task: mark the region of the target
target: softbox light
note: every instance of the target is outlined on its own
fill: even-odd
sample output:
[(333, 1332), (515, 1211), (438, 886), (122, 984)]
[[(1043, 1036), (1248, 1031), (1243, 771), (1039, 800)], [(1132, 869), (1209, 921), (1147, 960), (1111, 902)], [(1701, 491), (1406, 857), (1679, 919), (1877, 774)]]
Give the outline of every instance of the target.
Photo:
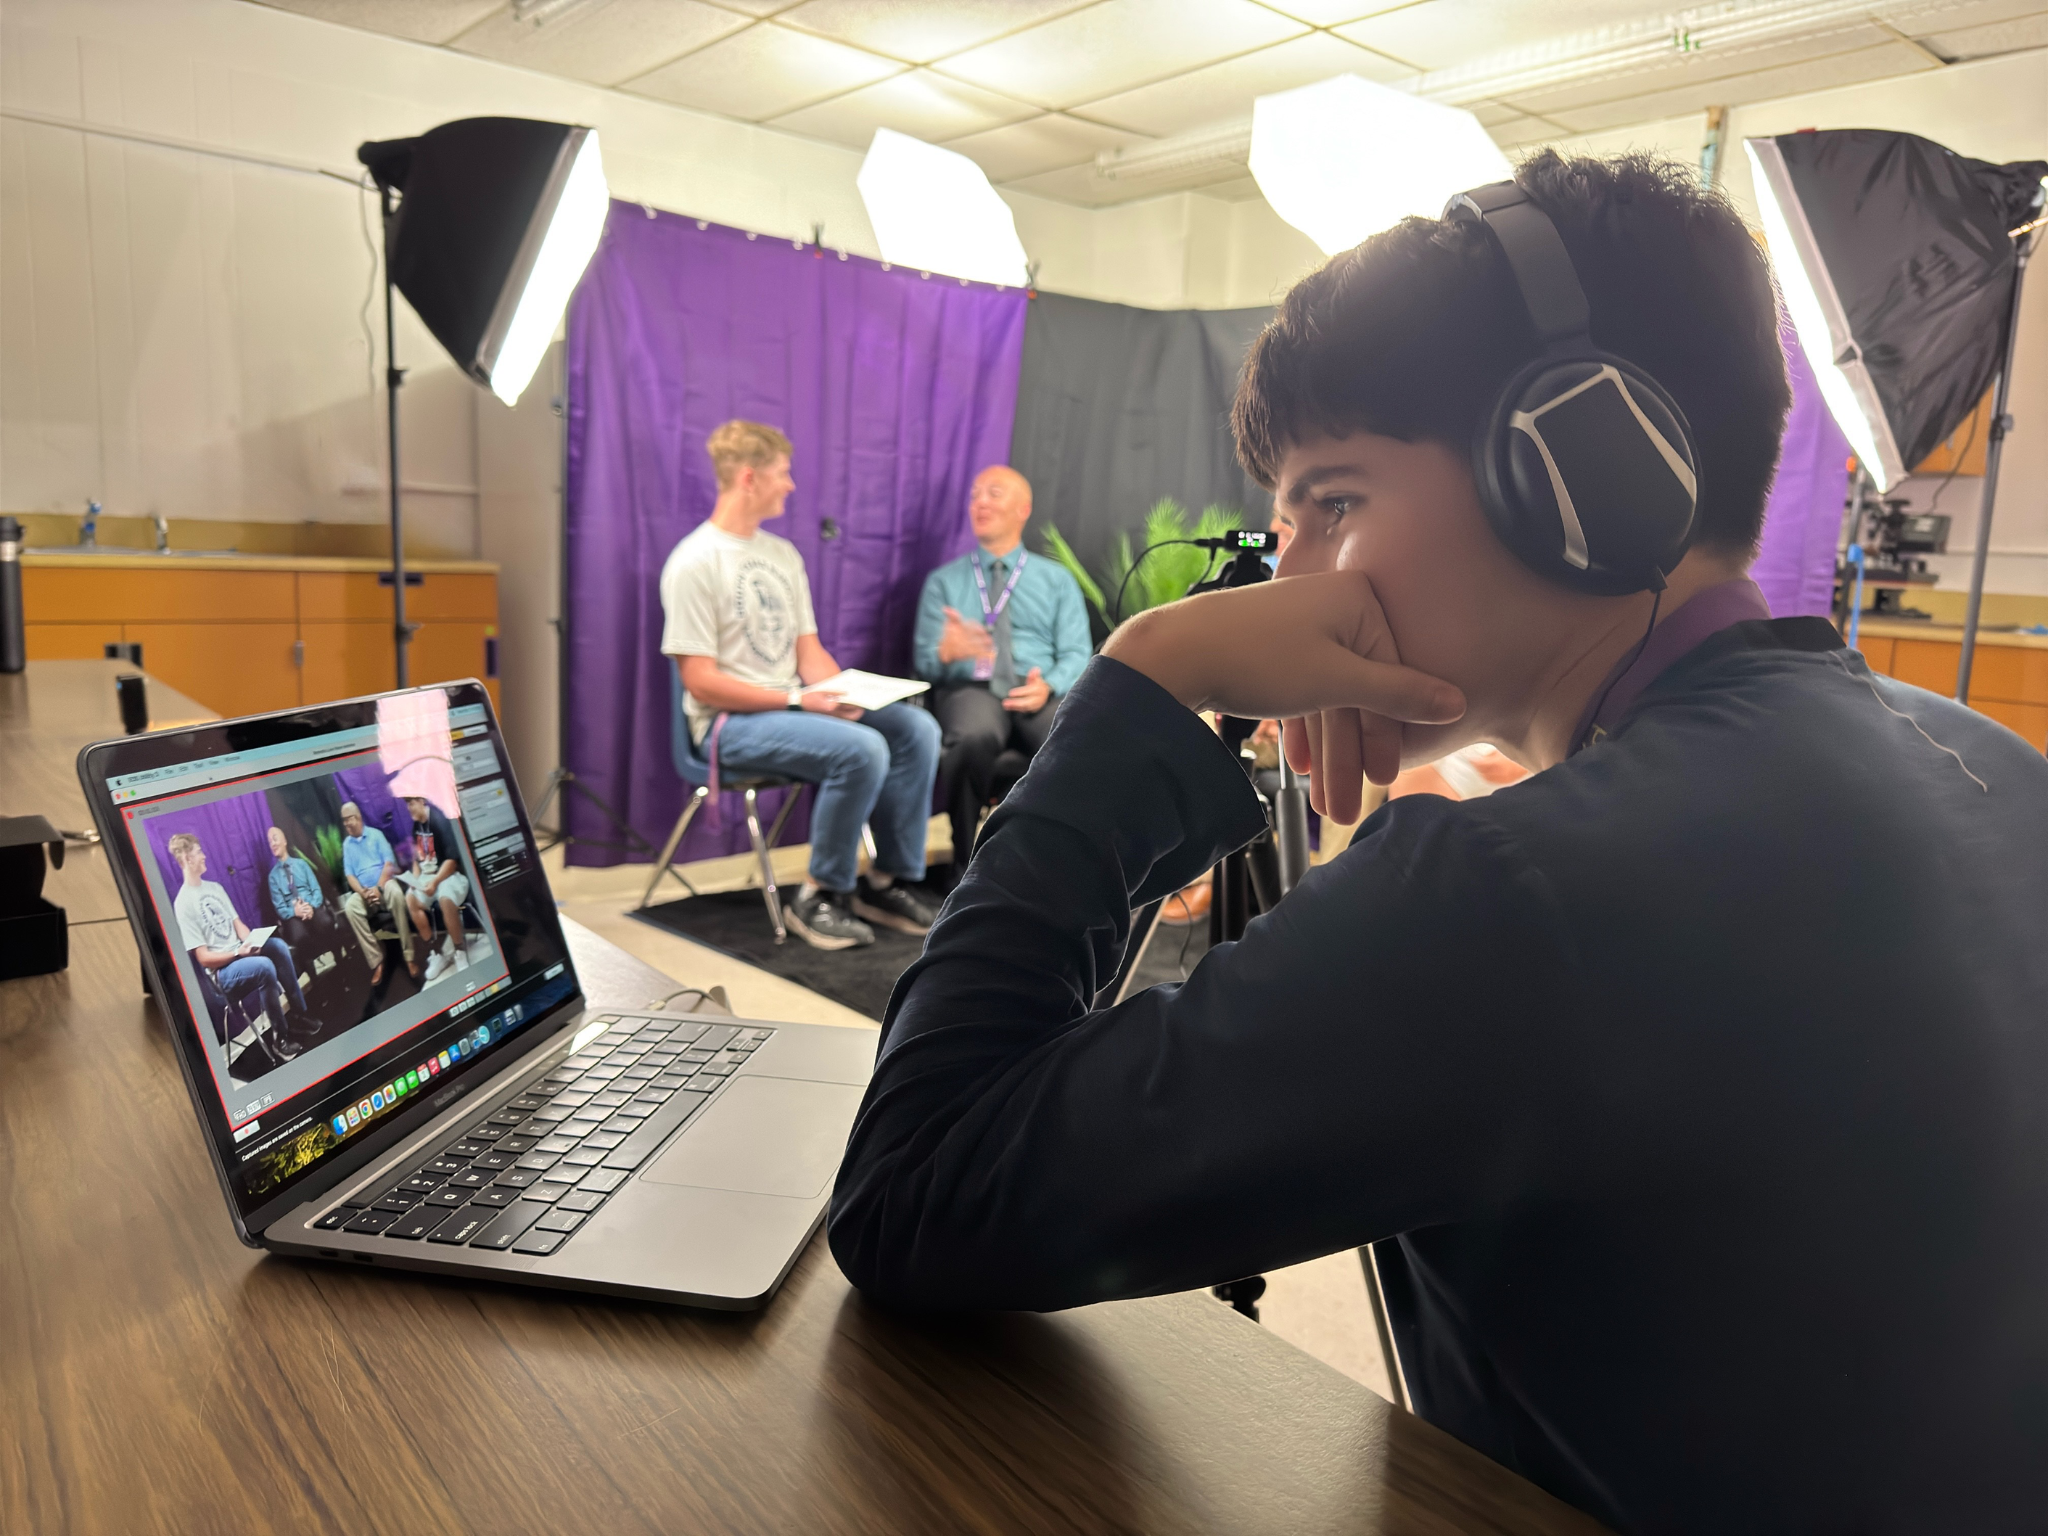
[(471, 118), (441, 125), (416, 138), (364, 143), (357, 154), (383, 190), (400, 194), (386, 221), (387, 273), (429, 330), (467, 372), (509, 405), (516, 402), (544, 354), (573, 289), (598, 244), (610, 203), (596, 131), (590, 128), (516, 118)]
[(2031, 219), (2041, 197), (2042, 161), (1999, 165), (1973, 160), (1912, 134), (1876, 130), (1807, 131), (1747, 140), (1765, 232), (1784, 300), (1828, 407), (1881, 492), (1889, 490), (1968, 418), (2003, 365), (2017, 259), (2011, 232)]
[(1468, 188), (1511, 178), (1514, 169), (1473, 113), (1345, 74), (1306, 87), (1255, 98), (1249, 167), (1268, 203), (1280, 217), (1309, 236), (1326, 255), (1348, 249), (1411, 214), (1436, 219), (1449, 197)]
[(1005, 286), (1020, 286), (1028, 281), (1026, 253), (1017, 234), (1013, 214), (979, 165), (963, 155), (885, 128), (876, 130), (855, 181), (885, 260), (897, 265)]

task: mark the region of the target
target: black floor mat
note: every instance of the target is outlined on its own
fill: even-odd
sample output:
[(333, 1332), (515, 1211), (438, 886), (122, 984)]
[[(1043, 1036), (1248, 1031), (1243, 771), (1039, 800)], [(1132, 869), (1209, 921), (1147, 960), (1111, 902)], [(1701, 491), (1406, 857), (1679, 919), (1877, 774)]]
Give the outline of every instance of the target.
[(707, 894), (658, 904), (630, 915), (754, 965), (840, 1003), (880, 1022), (897, 978), (922, 953), (923, 939), (878, 928), (874, 945), (852, 950), (824, 951), (813, 948), (793, 933), (778, 947), (759, 889)]

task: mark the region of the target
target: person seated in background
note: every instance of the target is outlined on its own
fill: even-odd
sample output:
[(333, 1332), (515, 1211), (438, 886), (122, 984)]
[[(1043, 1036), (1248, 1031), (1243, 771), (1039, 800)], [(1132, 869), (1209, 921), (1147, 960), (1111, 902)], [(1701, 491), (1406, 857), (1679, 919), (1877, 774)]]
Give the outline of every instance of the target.
[[(1372, 1243), (1402, 1368), (1417, 1414), (1621, 1532), (2038, 1532), (2048, 1493), (2048, 766), (2021, 736), (1957, 702), (1875, 674), (1823, 617), (1774, 618), (1747, 570), (1756, 554), (1790, 396), (1772, 273), (1737, 210), (1682, 163), (1540, 152), (1480, 200), (1380, 232), (1297, 283), (1246, 357), (1233, 415), (1241, 461), (1296, 522), (1278, 580), (1153, 608), (1118, 629), (1078, 682), (1036, 764), (986, 826), (965, 879), (895, 990), (831, 1205), (830, 1247), (847, 1279), (885, 1305), (1041, 1311), (1195, 1289)], [(1349, 824), (1370, 781), (1484, 740), (1535, 772), (1483, 798), (1399, 798), (1186, 980), (1092, 1011), (1142, 904), (1265, 830), (1246, 775), (1194, 712), (1278, 719), (1321, 812)], [(1565, 467), (1487, 492), (1475, 470), (1595, 379), (1611, 394), (1577, 425)], [(1658, 384), (1549, 352), (1536, 315), (1573, 327), (1583, 311), (1591, 337)], [(1668, 393), (1686, 452), (1644, 421)]]
[(299, 1055), (312, 1041), (320, 1027), (307, 1008), (290, 947), (274, 933), (260, 944), (250, 944), (251, 933), (222, 885), (204, 878), (208, 860), (198, 836), (181, 832), (170, 837), (166, 849), (182, 871), (183, 881), (172, 905), (183, 943), (195, 965), (209, 974), (222, 997), (233, 1003), (253, 994), (258, 1008), (276, 1018), (271, 1044), (281, 1059)]
[(383, 981), (385, 965), (381, 942), (373, 926), (377, 913), (390, 914), (404, 961), (412, 978), (419, 980), (422, 967), (414, 960), (412, 928), (406, 920), (406, 895), (389, 841), (380, 829), (367, 826), (359, 806), (355, 802), (344, 802), (340, 809), (344, 835), (342, 868), (350, 889), (340, 905), (372, 967), (372, 988)]
[(1035, 755), (1051, 729), (1059, 702), (1078, 679), (1093, 647), (1081, 592), (1071, 573), (1051, 558), (1031, 558), (1021, 540), (1032, 511), (1031, 486), (1017, 470), (1000, 465), (984, 468), (972, 483), (967, 513), (979, 548), (929, 573), (922, 591), (913, 645), (916, 675), (933, 684), (931, 710), (943, 730), (940, 783), (953, 834), (955, 880), (967, 865), (980, 815), (992, 792), (996, 759), (1007, 747)]
[[(445, 814), (423, 797), (413, 796), (405, 800), (411, 820), (414, 858), (409, 872), (415, 883), (405, 886), (405, 900), (413, 924), (428, 955), (423, 979), (430, 984), (451, 969), (467, 968), (461, 909), (470, 892), (469, 880), (461, 871), (456, 833)], [(439, 949), (435, 949), (430, 909), (437, 907), (444, 922), (444, 939)]]
[(325, 903), (325, 894), (309, 861), (290, 852), (288, 838), (279, 826), (268, 828), (268, 844), (274, 861), (267, 880), (267, 891), (280, 934), (293, 951), (313, 955), (321, 945), (332, 942), (335, 914)]
[[(713, 430), (706, 443), (719, 490), (711, 516), (670, 552), (659, 577), (665, 624), (661, 648), (678, 666), (691, 738), (719, 772), (787, 775), (818, 786), (811, 814), (809, 877), (785, 912), (789, 926), (816, 949), (841, 950), (873, 943), (871, 922), (914, 935), (925, 933), (937, 914), (910, 885), (921, 880), (941, 731), (930, 713), (905, 703), (865, 712), (814, 686), (843, 670), (820, 642), (803, 559), (793, 545), (761, 527), (782, 514), (792, 489), (790, 440), (774, 427), (736, 419)], [(877, 853), (870, 872), (856, 878), (862, 826), (873, 829)]]

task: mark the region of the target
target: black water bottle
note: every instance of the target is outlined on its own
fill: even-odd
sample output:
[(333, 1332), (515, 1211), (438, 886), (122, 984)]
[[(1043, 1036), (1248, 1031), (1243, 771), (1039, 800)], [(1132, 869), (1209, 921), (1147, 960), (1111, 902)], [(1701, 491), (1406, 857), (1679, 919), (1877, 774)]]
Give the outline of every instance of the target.
[(0, 673), (21, 673), (26, 661), (23, 599), (20, 560), (23, 536), (22, 524), (12, 516), (0, 516)]

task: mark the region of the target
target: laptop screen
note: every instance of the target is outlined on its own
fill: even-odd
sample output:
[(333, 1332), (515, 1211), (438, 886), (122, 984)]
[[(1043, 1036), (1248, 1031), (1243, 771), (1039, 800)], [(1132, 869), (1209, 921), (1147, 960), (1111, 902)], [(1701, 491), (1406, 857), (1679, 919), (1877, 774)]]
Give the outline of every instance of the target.
[(549, 888), (484, 690), (471, 684), (422, 689), (282, 716), (224, 724), (107, 748), (100, 813), (135, 862), (125, 873), (153, 916), (192, 1039), (183, 1042), (195, 1092), (238, 1209), (246, 1217), (417, 1102), (440, 1098), (520, 1030), (577, 994)]

